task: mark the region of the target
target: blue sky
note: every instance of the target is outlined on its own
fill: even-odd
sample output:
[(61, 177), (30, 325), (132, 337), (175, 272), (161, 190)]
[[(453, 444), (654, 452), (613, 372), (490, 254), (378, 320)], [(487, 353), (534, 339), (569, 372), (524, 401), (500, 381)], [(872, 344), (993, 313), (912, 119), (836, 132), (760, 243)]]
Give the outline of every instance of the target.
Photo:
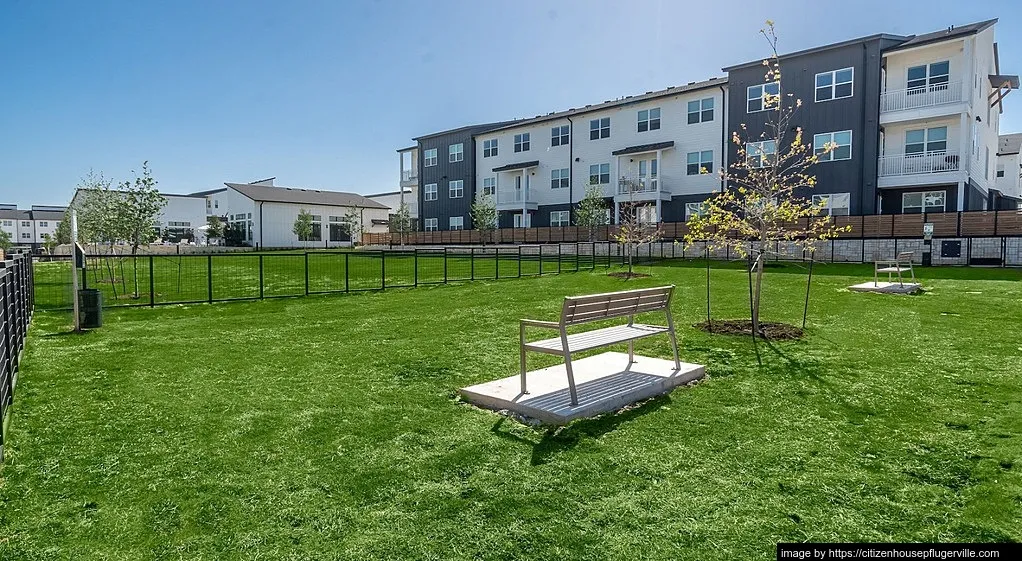
[[(782, 51), (792, 51), (873, 33), (918, 34), (997, 16), (1002, 73), (1022, 73), (1022, 11), (1015, 0), (971, 2), (932, 0), (922, 10), (918, 1), (685, 2), (672, 0), (595, 1), (321, 1), (206, 1), (146, 2), (2, 0), (0, 8), (0, 203), (66, 204), (80, 178), (91, 168), (121, 181), (148, 159), (162, 191), (180, 193), (217, 187), (225, 181), (249, 181), (275, 175), (281, 185), (371, 193), (397, 188), (399, 148), (412, 144), (411, 137), (471, 123), (530, 116), (721, 75), (720, 67), (765, 56), (765, 44), (756, 34), (767, 17), (777, 21)], [(1001, 132), (1022, 131), (1022, 91), (1008, 96)]]

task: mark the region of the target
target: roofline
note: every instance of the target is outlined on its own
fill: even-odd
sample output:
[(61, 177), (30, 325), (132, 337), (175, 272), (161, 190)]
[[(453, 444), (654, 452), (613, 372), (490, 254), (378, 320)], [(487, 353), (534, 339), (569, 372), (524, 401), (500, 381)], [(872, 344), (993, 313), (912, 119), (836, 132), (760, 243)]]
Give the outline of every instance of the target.
[[(161, 196), (166, 197), (196, 198), (204, 198), (203, 196), (191, 194), (187, 194), (167, 193), (158, 191)], [(78, 187), (75, 191), (75, 197), (79, 191), (99, 191), (102, 189)], [(128, 191), (121, 189), (114, 189), (106, 189), (106, 191), (118, 193), (127, 193)], [(72, 200), (75, 199), (73, 195)]]
[(480, 124), (468, 125), (456, 128), (415, 137), (411, 140), (420, 141), (424, 139), (432, 138), (443, 135), (456, 133), (479, 128), (493, 127), (496, 128), (510, 123), (512, 121), (498, 121), (500, 122), (495, 122)]
[[(234, 185), (245, 187), (247, 186), (305, 191), (311, 191), (315, 192), (315, 190), (300, 188), (290, 188), (283, 186), (258, 185), (251, 183), (235, 183), (233, 184), (225, 182), (226, 186), (255, 202), (267, 202), (281, 204), (303, 204), (344, 208), (361, 208), (365, 209), (378, 208), (376, 209), (389, 208), (375, 201), (372, 201), (380, 206), (369, 206), (358, 204), (343, 205), (312, 202), (302, 202), (280, 201), (265, 199), (258, 199), (250, 196), (234, 187)], [(368, 199), (367, 196), (356, 193), (336, 191), (325, 191), (327, 192), (348, 195), (353, 195)]]
[[(847, 40), (779, 55), (779, 59), (782, 60), (848, 46), (869, 41), (887, 39), (899, 41), (908, 41), (912, 36), (902, 36), (884, 33), (879, 33), (871, 35)], [(762, 61), (770, 57), (766, 57), (758, 60), (742, 63), (722, 68), (722, 72), (730, 72), (742, 68), (762, 65)]]
[(700, 90), (712, 88), (727, 84), (727, 77), (715, 77), (705, 81), (691, 83), (680, 86), (671, 86), (665, 89), (629, 96), (619, 99), (568, 110), (516, 121), (485, 131), (481, 131), (474, 136), (536, 124), (599, 111), (610, 108), (622, 106)]
[(276, 176), (272, 176), (274, 177), (263, 178), (265, 179), (259, 179), (248, 183), (248, 184), (253, 185), (254, 185), (267, 181), (272, 181), (276, 180)]
[[(966, 33), (953, 35), (949, 37), (941, 36), (934, 37), (925, 41), (905, 46), (901, 45), (892, 47), (883, 51), (884, 54), (891, 52), (896, 52), (905, 50), (909, 50), (933, 44), (947, 41), (960, 40), (970, 36), (975, 35), (985, 30), (999, 22), (997, 18), (966, 25), (978, 25), (977, 28)], [(910, 40), (917, 36), (911, 36), (909, 39)]]
[[(401, 191), (391, 191), (387, 192), (372, 194), (361, 195), (367, 198), (382, 196), (391, 195), (397, 195), (401, 194)], [(406, 193), (411, 193), (414, 191), (410, 188), (403, 191)]]
[(418, 148), (417, 144), (416, 146), (412, 146), (396, 150), (399, 153), (401, 153), (413, 150)]

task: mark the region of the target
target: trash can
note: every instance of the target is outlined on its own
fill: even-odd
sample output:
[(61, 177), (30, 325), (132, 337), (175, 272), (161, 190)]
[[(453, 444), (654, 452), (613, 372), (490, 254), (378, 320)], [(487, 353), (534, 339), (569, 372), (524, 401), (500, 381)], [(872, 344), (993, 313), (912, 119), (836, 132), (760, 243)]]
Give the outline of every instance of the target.
[(102, 295), (99, 289), (79, 289), (80, 321), (80, 327), (84, 329), (98, 328), (102, 326)]

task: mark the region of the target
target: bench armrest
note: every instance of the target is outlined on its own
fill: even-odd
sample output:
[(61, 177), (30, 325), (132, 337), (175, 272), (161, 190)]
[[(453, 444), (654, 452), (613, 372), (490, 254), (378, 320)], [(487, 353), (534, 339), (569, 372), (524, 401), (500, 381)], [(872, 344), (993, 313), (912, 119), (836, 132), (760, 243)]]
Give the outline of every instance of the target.
[(555, 329), (560, 329), (560, 324), (556, 322), (545, 321), (525, 319), (521, 319), (520, 324), (523, 328), (524, 326), (539, 327)]

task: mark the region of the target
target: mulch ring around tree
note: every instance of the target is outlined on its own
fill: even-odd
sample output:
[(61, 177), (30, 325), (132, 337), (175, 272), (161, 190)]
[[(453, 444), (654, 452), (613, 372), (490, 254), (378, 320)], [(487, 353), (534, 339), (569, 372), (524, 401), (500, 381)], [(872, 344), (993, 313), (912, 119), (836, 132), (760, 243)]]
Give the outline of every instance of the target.
[[(752, 336), (752, 320), (742, 320), (712, 320), (710, 329), (706, 322), (697, 323), (692, 326), (703, 331), (718, 334)], [(792, 325), (782, 323), (760, 322), (760, 331), (759, 336), (771, 340), (794, 340), (801, 339), (804, 335), (803, 330)]]
[(633, 273), (625, 272), (613, 272), (608, 274), (608, 276), (620, 278), (624, 279), (637, 278), (642, 278), (651, 277), (651, 275), (643, 273), (631, 272)]

